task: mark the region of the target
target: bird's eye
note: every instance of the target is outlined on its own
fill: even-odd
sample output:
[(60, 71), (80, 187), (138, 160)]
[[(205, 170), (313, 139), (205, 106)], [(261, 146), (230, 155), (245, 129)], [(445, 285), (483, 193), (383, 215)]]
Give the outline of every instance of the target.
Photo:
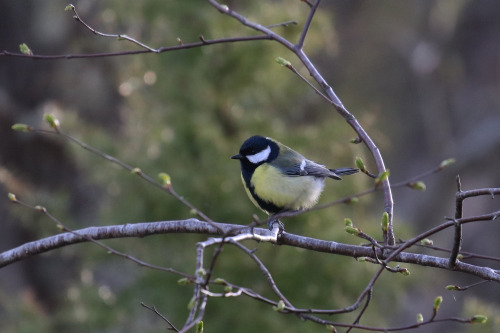
[(253, 149), (248, 149), (246, 150), (242, 153), (246, 156), (251, 155), (253, 155), (257, 152)]

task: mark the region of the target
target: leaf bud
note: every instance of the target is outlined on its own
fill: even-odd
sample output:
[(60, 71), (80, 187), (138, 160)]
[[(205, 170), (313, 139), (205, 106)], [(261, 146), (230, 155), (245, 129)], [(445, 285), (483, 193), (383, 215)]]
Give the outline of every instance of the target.
[(427, 246), (431, 246), (433, 245), (433, 241), (430, 239), (426, 238), (420, 241), (421, 245)]
[(15, 123), (17, 124), (13, 124), (11, 127), (12, 130), (23, 132), (30, 132), (32, 129), (32, 127), (28, 125), (19, 123)]
[(450, 158), (448, 159), (447, 159), (441, 162), (440, 166), (438, 167), (441, 169), (443, 169), (454, 163), (455, 163), (456, 160), (454, 158)]
[(390, 171), (388, 170), (386, 170), (380, 174), (375, 180), (375, 186), (378, 186), (389, 177), (390, 173)]
[(177, 281), (178, 286), (179, 285), (182, 286), (186, 286), (191, 284), (193, 282), (190, 279), (186, 278), (182, 278)]
[(284, 302), (282, 301), (284, 300), (280, 300), (277, 304), (277, 306), (273, 306), (273, 310), (279, 312), (277, 311), (281, 311), (284, 310), (285, 306)]
[(435, 298), (433, 304), (433, 308), (436, 312), (438, 310), (443, 300), (442, 296), (439, 296)]
[(366, 169), (365, 165), (363, 161), (360, 157), (356, 157), (355, 164), (356, 162), (356, 165), (361, 172), (365, 172), (366, 170)]
[(471, 319), (471, 323), (475, 324), (473, 323), (483, 324), (487, 322), (487, 316), (481, 315), (474, 315)]
[(33, 54), (32, 50), (30, 49), (26, 43), (23, 43), (19, 45), (20, 52), (23, 54), (32, 56)]
[(203, 333), (204, 329), (204, 325), (203, 321), (200, 321), (196, 323), (196, 333)]
[(384, 212), (382, 218), (382, 223), (381, 221), (382, 229), (385, 233), (388, 229), (389, 221), (389, 216), (387, 212)]
[(50, 114), (45, 114), (44, 119), (50, 126), (56, 130), (58, 130), (60, 126), (60, 123), (58, 119), (54, 116)]
[(343, 229), (348, 233), (354, 235), (359, 235), (360, 231), (360, 229), (352, 226), (347, 226)]
[(426, 190), (426, 186), (425, 183), (421, 181), (416, 181), (418, 182), (412, 182), (408, 183), (408, 186), (413, 189), (415, 190), (424, 191)]
[(277, 63), (283, 66), (287, 67), (291, 66), (291, 62), (281, 57), (276, 57), (275, 60)]
[(163, 173), (163, 172), (158, 174), (158, 178), (160, 181), (163, 187), (170, 188), (171, 184), (171, 178), (167, 173)]
[(15, 194), (11, 193), (8, 193), (8, 199), (13, 202), (17, 202), (17, 198)]

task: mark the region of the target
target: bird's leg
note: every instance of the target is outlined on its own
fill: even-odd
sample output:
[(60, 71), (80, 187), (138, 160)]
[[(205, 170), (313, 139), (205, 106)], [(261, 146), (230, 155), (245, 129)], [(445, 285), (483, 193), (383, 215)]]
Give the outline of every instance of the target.
[(268, 221), (268, 229), (272, 232), (274, 228), (278, 228), (278, 234), (277, 232), (278, 239), (282, 235), (284, 231), (285, 231), (283, 222), (282, 222), (277, 218), (275, 218), (271, 217)]

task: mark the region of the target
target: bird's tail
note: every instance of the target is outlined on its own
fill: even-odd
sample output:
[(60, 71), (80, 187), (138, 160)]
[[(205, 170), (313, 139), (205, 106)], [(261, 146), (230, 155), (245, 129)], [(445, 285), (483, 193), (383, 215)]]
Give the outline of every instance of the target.
[(330, 171), (331, 171), (337, 175), (349, 175), (357, 173), (359, 170), (360, 169), (350, 168), (347, 167), (345, 168), (330, 169)]

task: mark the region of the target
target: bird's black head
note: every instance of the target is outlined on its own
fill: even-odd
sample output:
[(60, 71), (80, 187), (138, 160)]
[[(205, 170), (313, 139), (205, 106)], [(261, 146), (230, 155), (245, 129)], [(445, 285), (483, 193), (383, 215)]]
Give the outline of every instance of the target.
[(255, 168), (261, 164), (265, 162), (269, 162), (273, 160), (278, 156), (279, 152), (279, 147), (276, 142), (271, 139), (256, 135), (249, 138), (244, 142), (240, 148), (239, 153), (231, 157), (233, 159), (239, 159), (243, 167), (245, 165)]

